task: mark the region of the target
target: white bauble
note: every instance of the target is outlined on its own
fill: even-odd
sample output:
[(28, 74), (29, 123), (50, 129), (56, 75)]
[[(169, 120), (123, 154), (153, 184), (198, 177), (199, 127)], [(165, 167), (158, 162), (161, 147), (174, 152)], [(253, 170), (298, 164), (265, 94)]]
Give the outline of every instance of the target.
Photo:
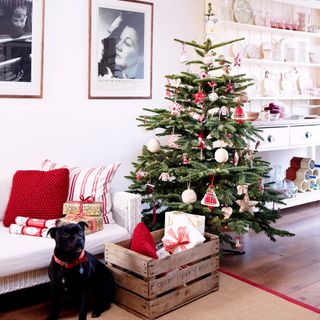
[(147, 145), (147, 148), (150, 152), (155, 153), (159, 152), (160, 150), (160, 143), (158, 139), (153, 139), (149, 140), (149, 141)]
[(191, 204), (196, 202), (197, 200), (197, 196), (194, 190), (192, 189), (187, 189), (183, 191), (182, 196), (182, 201), (187, 204)]
[(219, 97), (218, 97), (217, 93), (213, 92), (208, 95), (210, 101), (214, 102), (214, 101), (218, 100)]
[(227, 162), (227, 161), (229, 157), (227, 150), (223, 149), (224, 148), (220, 148), (216, 150), (214, 157), (216, 161), (220, 163), (224, 163)]

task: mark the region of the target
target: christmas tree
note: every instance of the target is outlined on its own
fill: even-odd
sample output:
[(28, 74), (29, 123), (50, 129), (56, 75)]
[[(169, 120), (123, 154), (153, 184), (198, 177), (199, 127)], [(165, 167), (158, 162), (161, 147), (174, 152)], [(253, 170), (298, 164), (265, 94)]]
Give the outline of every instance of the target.
[(146, 130), (154, 130), (161, 140), (161, 145), (158, 139), (151, 139), (143, 149), (137, 161), (133, 163), (134, 169), (127, 178), (133, 181), (128, 190), (142, 195), (144, 221), (151, 230), (163, 227), (164, 215), (166, 211), (176, 210), (206, 216), (206, 231), (219, 235), (222, 241), (235, 244), (231, 238), (224, 230), (232, 230), (239, 234), (244, 234), (250, 229), (259, 232), (264, 232), (271, 240), (275, 240), (275, 236), (292, 236), (289, 232), (277, 229), (271, 225), (280, 217), (279, 211), (267, 204), (282, 203), (279, 193), (272, 188), (272, 184), (263, 184), (262, 179), (267, 176), (271, 169), (270, 164), (256, 154), (256, 141), (260, 140), (259, 130), (246, 120), (243, 105), (247, 100), (245, 90), (250, 84), (250, 79), (243, 74), (233, 74), (232, 68), (240, 63), (237, 56), (233, 61), (228, 61), (216, 52), (218, 48), (228, 45), (241, 39), (214, 44), (209, 38), (202, 44), (174, 39), (184, 46), (191, 46), (195, 51), (198, 58), (191, 61), (185, 61), (187, 71), (167, 76), (166, 98), (169, 102), (169, 108), (144, 109), (147, 113), (137, 119)]

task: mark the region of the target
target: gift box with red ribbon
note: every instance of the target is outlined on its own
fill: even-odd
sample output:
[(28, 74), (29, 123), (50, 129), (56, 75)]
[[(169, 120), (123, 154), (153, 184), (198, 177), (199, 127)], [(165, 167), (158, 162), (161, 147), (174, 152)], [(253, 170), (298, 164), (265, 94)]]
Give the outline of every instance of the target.
[(164, 236), (162, 240), (164, 247), (167, 251), (173, 254), (176, 253), (181, 252), (194, 247), (203, 243), (205, 240), (204, 236), (194, 227), (186, 215), (180, 215), (173, 225), (165, 227), (165, 231)]
[(95, 216), (101, 216), (102, 210), (102, 203), (100, 202), (95, 202), (95, 198), (92, 196), (84, 198), (84, 196), (80, 196), (80, 201), (69, 201), (63, 204), (63, 215), (67, 215), (70, 214), (74, 215), (78, 214), (80, 215)]
[(64, 217), (59, 219), (58, 220), (58, 226), (64, 225), (70, 223), (77, 223), (81, 221), (87, 222), (88, 226), (85, 230), (85, 234), (87, 235), (98, 231), (103, 230), (103, 218), (100, 216), (92, 216), (76, 214), (69, 214)]

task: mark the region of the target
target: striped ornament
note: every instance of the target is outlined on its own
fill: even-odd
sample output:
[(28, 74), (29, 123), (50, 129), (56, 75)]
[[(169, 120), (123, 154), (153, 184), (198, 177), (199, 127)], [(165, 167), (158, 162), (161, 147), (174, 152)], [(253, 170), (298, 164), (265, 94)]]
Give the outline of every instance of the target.
[(110, 185), (113, 177), (121, 162), (105, 166), (101, 166), (94, 168), (87, 168), (83, 169), (78, 167), (73, 167), (66, 165), (60, 165), (47, 159), (42, 164), (42, 170), (47, 171), (59, 168), (69, 168), (69, 184), (68, 201), (79, 201), (80, 196), (88, 197), (89, 196), (95, 197), (95, 202), (102, 202), (102, 216), (105, 223), (114, 223), (114, 221), (111, 210), (112, 205), (111, 200)]

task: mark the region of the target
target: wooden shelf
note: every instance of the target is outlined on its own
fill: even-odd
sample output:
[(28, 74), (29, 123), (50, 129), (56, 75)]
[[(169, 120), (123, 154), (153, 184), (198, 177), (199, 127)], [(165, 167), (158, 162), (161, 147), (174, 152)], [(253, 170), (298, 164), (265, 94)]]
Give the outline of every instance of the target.
[(316, 38), (320, 39), (320, 33), (316, 33), (297, 31), (280, 29), (254, 25), (248, 24), (239, 23), (231, 21), (219, 21), (217, 26), (246, 30), (250, 30), (259, 32), (262, 31), (264, 32), (282, 34), (288, 36), (293, 36), (293, 35), (297, 37), (304, 38), (308, 37), (311, 38)]

